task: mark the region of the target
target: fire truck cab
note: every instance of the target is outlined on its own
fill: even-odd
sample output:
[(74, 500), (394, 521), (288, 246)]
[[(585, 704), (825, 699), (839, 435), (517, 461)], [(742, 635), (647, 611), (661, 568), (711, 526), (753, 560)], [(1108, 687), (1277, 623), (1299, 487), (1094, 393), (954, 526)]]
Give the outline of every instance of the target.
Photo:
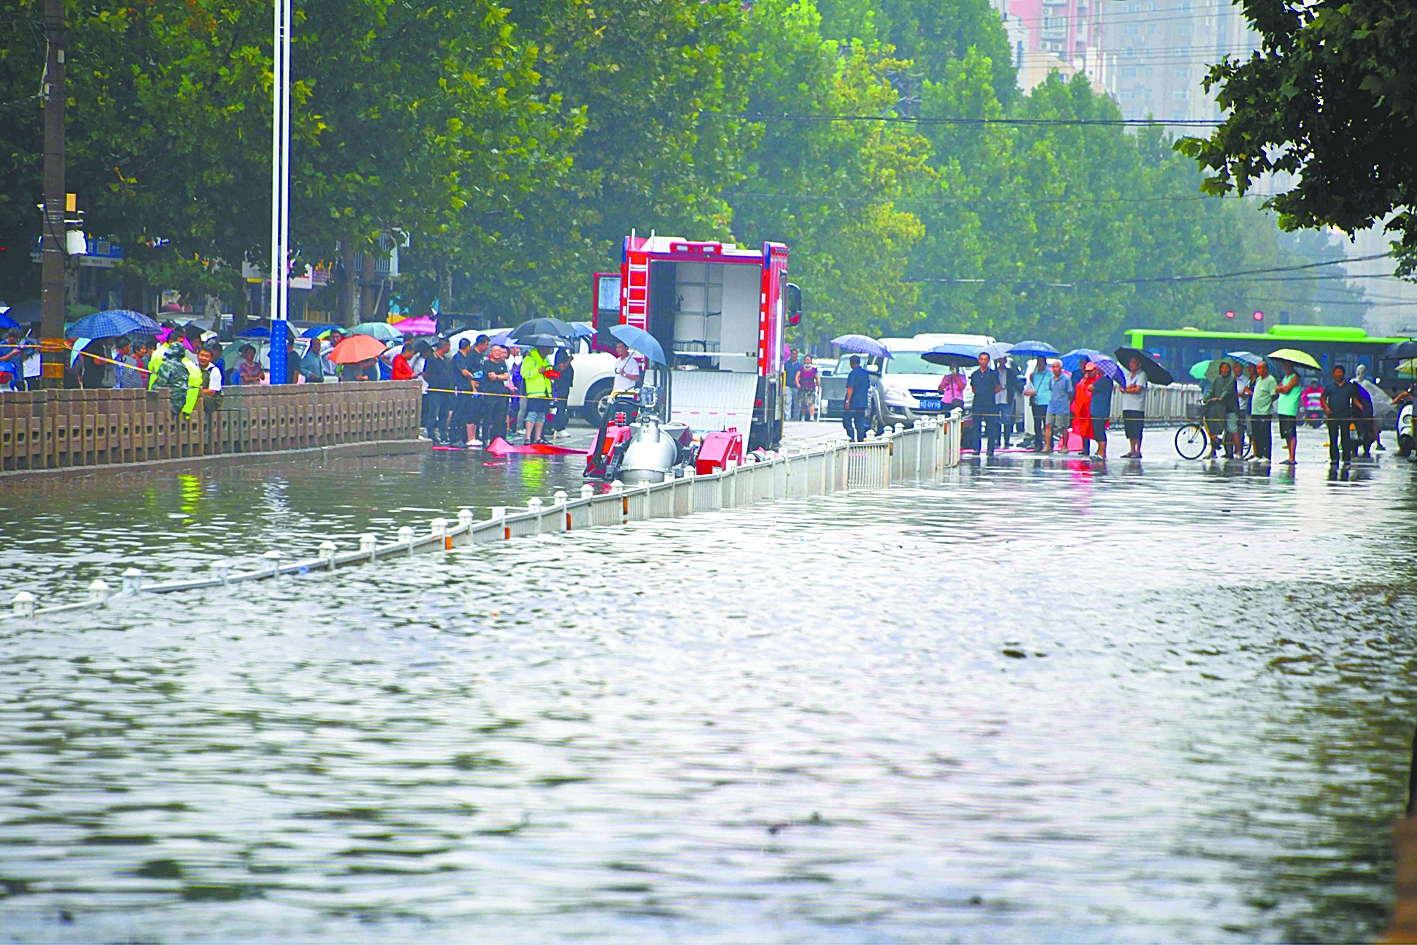
[[(668, 401), (666, 415), (670, 421), (681, 421), (700, 434), (733, 429), (746, 434), (749, 449), (777, 447), (781, 439), (784, 416), (782, 389), (783, 336), (785, 323), (795, 324), (801, 313), (801, 290), (785, 281), (788, 251), (784, 244), (766, 241), (760, 249), (713, 241), (695, 241), (663, 236), (638, 237), (632, 233), (624, 242), (620, 275), (618, 318), (597, 317), (598, 326), (613, 320), (645, 329), (656, 337), (671, 362), (671, 382), (661, 396)], [(605, 300), (603, 275), (598, 273), (598, 297)]]

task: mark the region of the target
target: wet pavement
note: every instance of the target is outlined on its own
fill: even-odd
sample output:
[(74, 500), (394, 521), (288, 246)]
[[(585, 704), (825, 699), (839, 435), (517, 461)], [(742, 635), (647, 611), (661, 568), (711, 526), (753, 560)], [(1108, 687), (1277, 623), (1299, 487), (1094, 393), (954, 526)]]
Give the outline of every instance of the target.
[[(1298, 470), (1182, 461), (1161, 450), (1141, 464), (1003, 456), (968, 462), (941, 482), (634, 525), (213, 592), (145, 599), (28, 628), (0, 623), (0, 930), (13, 940), (216, 939), (686, 938), (733, 941), (1086, 939), (1355, 940), (1380, 932), (1391, 900), (1388, 826), (1403, 808), (1414, 710), (1417, 472), (1390, 453), (1330, 481), (1317, 436), (1306, 431)], [(7, 483), (1, 500), (3, 592), (23, 585), (58, 593), (142, 559), (149, 573), (376, 530), (579, 485), (579, 460), (432, 456), (243, 466), (67, 483)]]

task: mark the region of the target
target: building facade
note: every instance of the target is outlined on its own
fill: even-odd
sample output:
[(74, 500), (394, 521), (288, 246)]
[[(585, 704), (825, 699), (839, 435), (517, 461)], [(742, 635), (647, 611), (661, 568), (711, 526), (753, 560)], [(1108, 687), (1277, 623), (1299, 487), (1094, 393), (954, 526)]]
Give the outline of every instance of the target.
[(1228, 57), (1245, 58), (1258, 47), (1258, 39), (1238, 7), (1226, 0), (1113, 0), (1107, 4), (1105, 48), (1116, 59), (1115, 94), (1125, 119), (1154, 118), (1162, 122), (1217, 120), (1220, 116), (1218, 105), (1202, 84), (1210, 66)]

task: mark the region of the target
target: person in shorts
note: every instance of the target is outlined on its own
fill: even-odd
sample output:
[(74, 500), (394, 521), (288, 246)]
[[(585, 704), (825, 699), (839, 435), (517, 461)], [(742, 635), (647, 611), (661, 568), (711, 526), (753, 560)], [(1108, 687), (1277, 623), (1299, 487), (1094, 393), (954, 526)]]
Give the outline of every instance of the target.
[(1262, 361), (1256, 367), (1256, 375), (1251, 384), (1250, 435), (1256, 461), (1268, 464), (1272, 459), (1272, 438), (1271, 425), (1278, 386), (1275, 378), (1269, 374), (1267, 362)]
[(1046, 381), (1050, 386), (1049, 397), (1045, 419), (1045, 438), (1047, 443), (1045, 452), (1052, 453), (1054, 448), (1053, 440), (1054, 430), (1058, 431), (1061, 437), (1061, 452), (1068, 453), (1068, 436), (1071, 423), (1071, 406), (1075, 388), (1072, 376), (1064, 371), (1061, 360), (1055, 358), (1049, 362), (1050, 376)]
[(1296, 366), (1285, 361), (1283, 378), (1276, 387), (1275, 410), (1278, 418), (1279, 436), (1287, 446), (1289, 457), (1284, 463), (1291, 466), (1296, 464), (1298, 416), (1302, 391), (1302, 385)]
[(1121, 390), (1121, 405), (1126, 437), (1129, 442), (1130, 449), (1122, 458), (1142, 459), (1141, 450), (1145, 419), (1145, 403), (1148, 378), (1143, 368), (1141, 359), (1134, 356), (1129, 359), (1128, 369), (1125, 373), (1123, 386)]

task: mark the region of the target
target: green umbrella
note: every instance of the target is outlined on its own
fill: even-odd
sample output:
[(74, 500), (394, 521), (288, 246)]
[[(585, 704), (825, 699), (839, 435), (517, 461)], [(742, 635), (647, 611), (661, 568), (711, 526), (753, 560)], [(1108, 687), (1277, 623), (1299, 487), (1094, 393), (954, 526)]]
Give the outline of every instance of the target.
[(393, 342), (401, 342), (403, 338), (402, 332), (397, 331), (396, 327), (385, 322), (368, 322), (357, 325), (348, 331), (348, 335), (366, 335), (386, 343)]
[(1211, 364), (1211, 360), (1203, 360), (1191, 366), (1188, 373), (1193, 378), (1199, 380), (1206, 378), (1209, 369)]

